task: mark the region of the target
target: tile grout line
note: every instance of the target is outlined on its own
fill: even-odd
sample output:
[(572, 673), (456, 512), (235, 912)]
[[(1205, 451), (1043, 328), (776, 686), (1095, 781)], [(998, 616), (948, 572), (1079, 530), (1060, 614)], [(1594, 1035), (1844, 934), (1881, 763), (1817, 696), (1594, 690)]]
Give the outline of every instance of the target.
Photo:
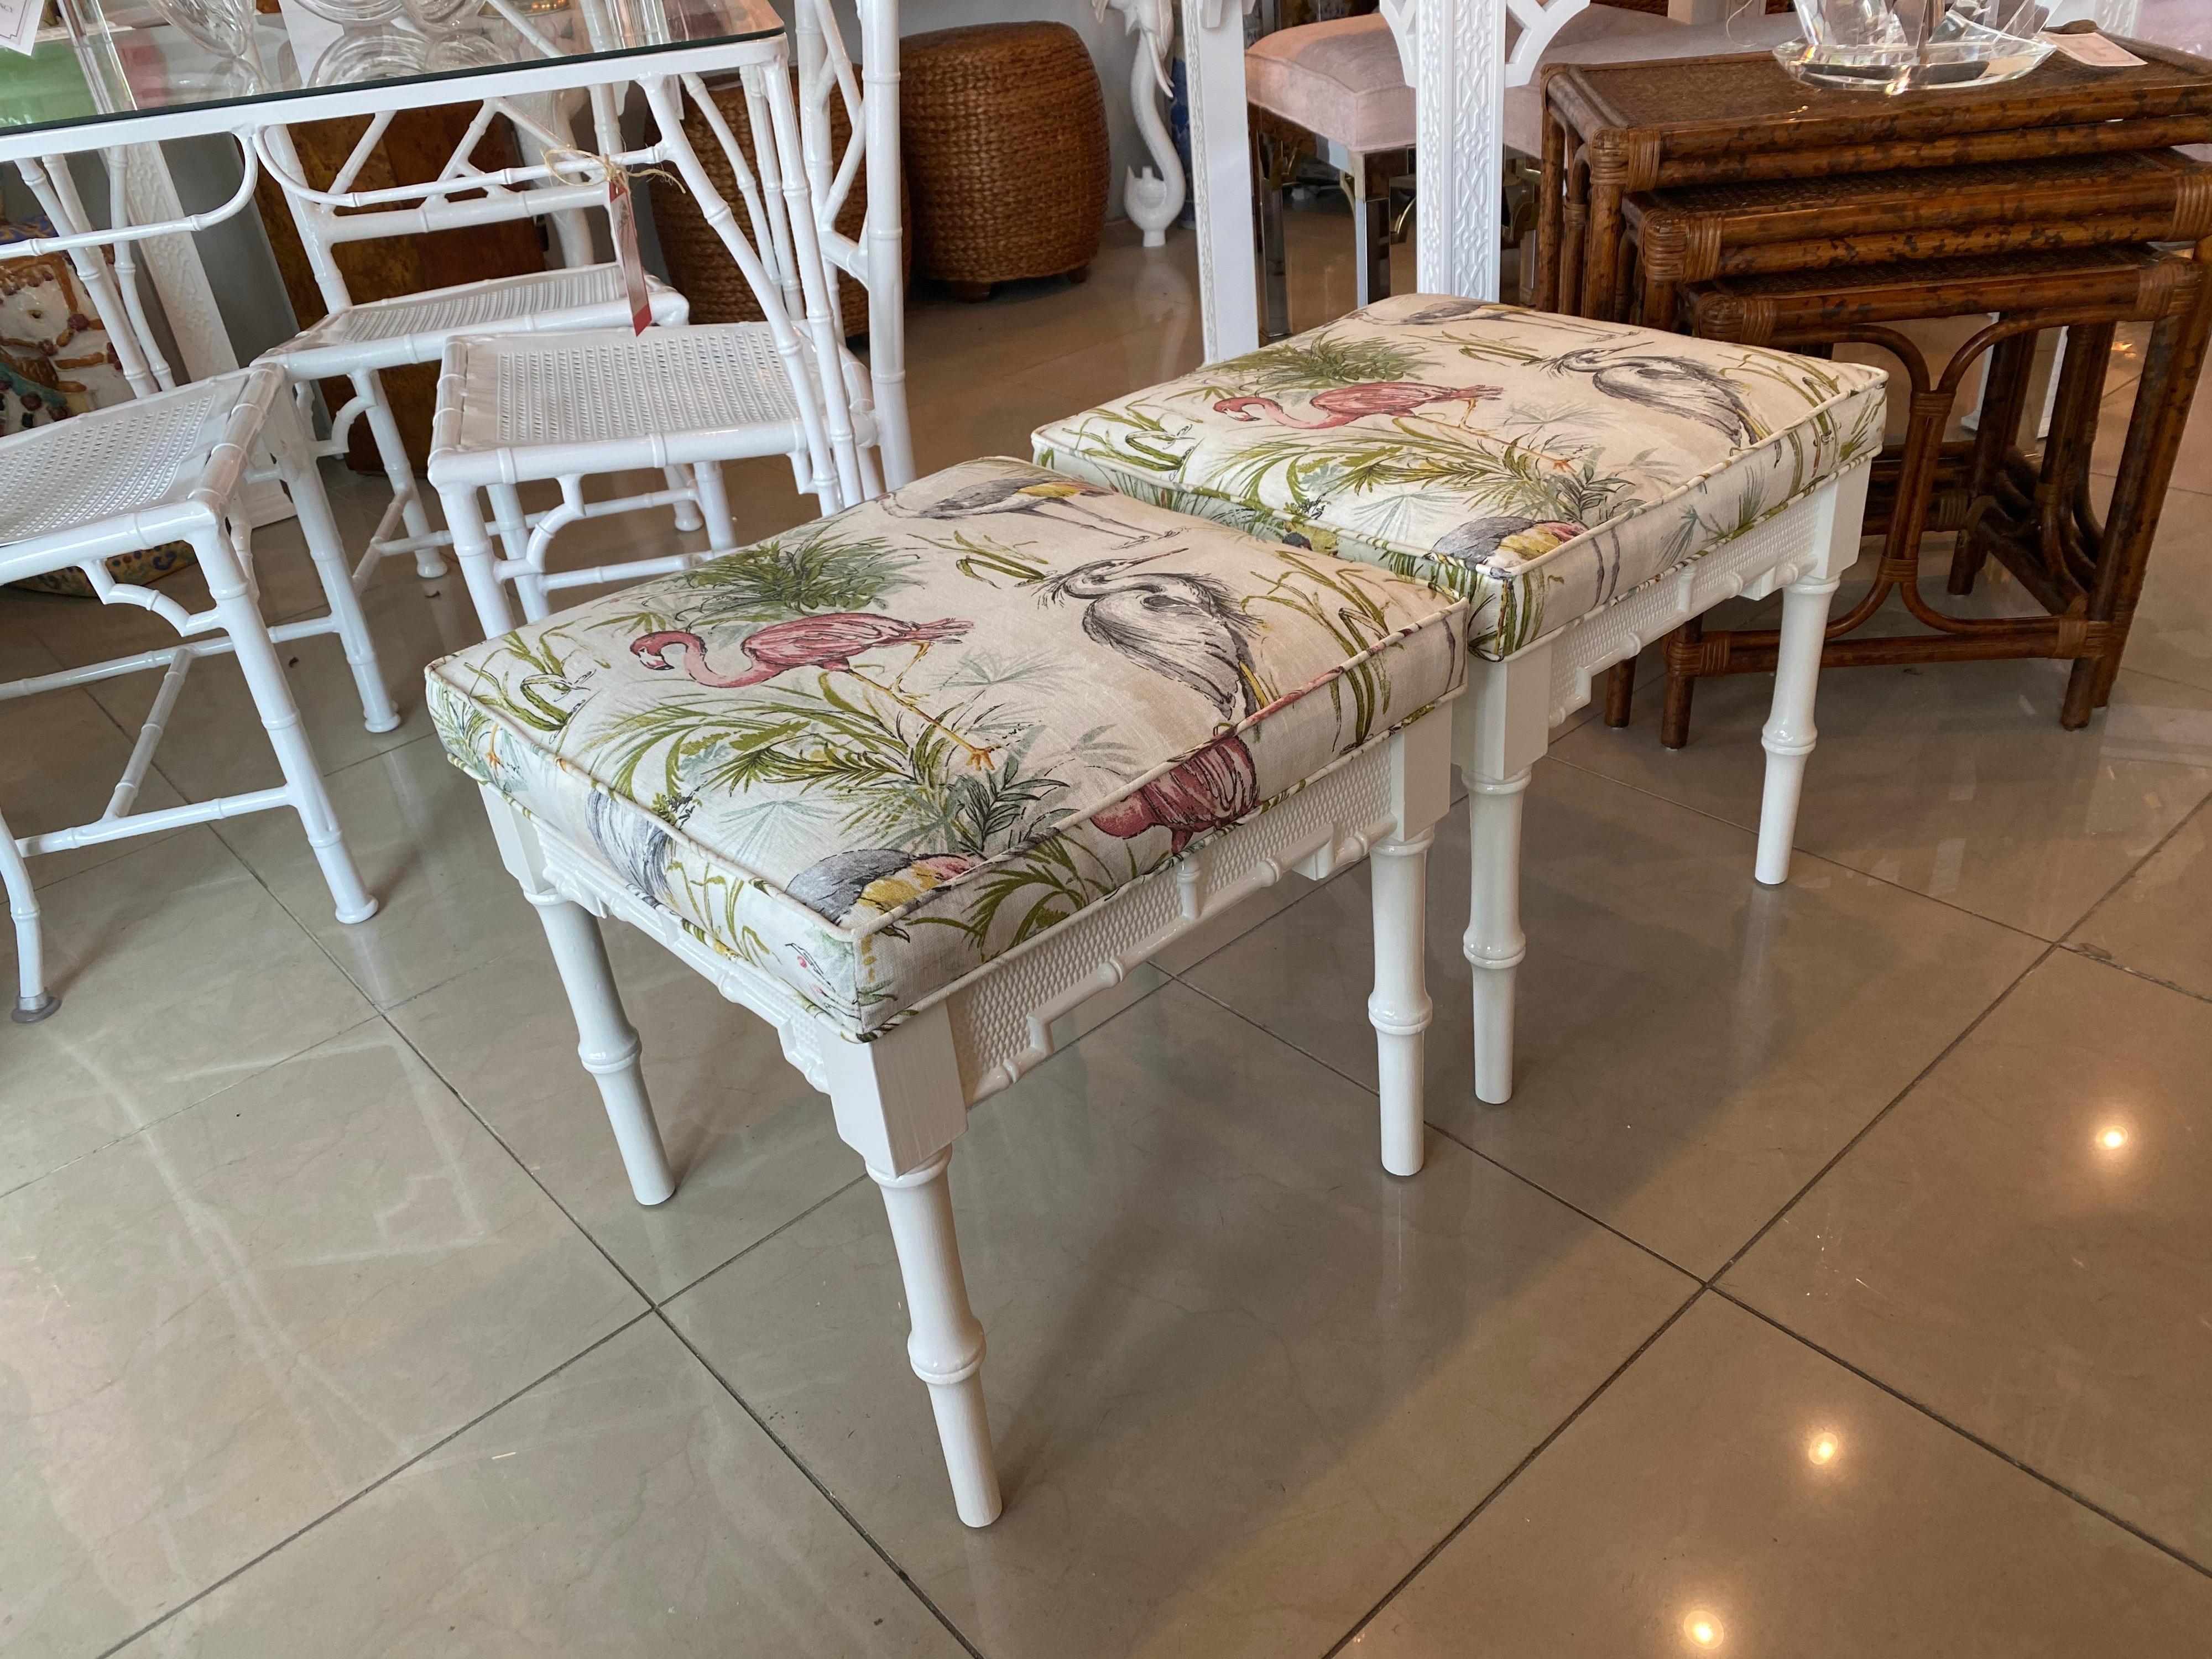
[(112, 1645), (101, 1650), (95, 1659), (108, 1659), (391, 1481), (515, 1401), (653, 1316), (653, 1309), (643, 1309), (562, 1362), (325, 1510)]
[(1779, 1319), (1718, 1285), (1708, 1285), (1711, 1293), (2002, 1462), (2199, 1574), (2212, 1579), (2212, 1570), (2185, 1553), (1953, 1420), (1898, 1388), (1786, 1325)]
[[(1512, 1180), (1531, 1188), (1621, 1242), (1701, 1285), (1706, 1283), (1702, 1277), (1518, 1170), (1472, 1145), (1425, 1115), (1424, 1127)], [(1258, 1023), (1241, 1011), (1199, 988), (1176, 978), (1175, 981), (1267, 1038), (1319, 1066), (1363, 1093), (1379, 1099), (1377, 1091)]]
[[(1813, 859), (1825, 865), (1881, 885), (1892, 890), (1942, 906), (1960, 915), (2044, 945), (2056, 943), (2053, 939), (2014, 924), (1994, 918), (1951, 900), (1916, 889), (1793, 842), (1793, 856)], [(1552, 753), (1544, 757), (1587, 776), (1630, 790), (1755, 839), (1757, 830), (1702, 808), (1685, 803), (1642, 785), (1628, 781)]]
[(2158, 856), (2181, 831), (2201, 816), (2212, 817), (2212, 794), (2175, 823), (2128, 869), (2127, 872), (2111, 884), (2070, 927), (2058, 942), (2063, 946), (2072, 935), (2080, 932), (2143, 867)]
[(791, 1464), (973, 1659), (983, 1659), (980, 1650), (835, 1494), (685, 1334), (668, 1316), (665, 1308), (656, 1307), (650, 1311), (721, 1388)]
[(2023, 981), (2063, 946), (2047, 942), (2041, 951), (1885, 1103), (1881, 1108), (1827, 1160), (1704, 1282), (1711, 1289), (1736, 1265), (1936, 1071), (2010, 997)]
[(1455, 1523), (1322, 1655), (1321, 1659), (1334, 1659), (1514, 1482), (1538, 1458), (1581, 1418), (1707, 1291), (1700, 1285), (1692, 1288), (1686, 1298), (1635, 1347), (1572, 1411), (1498, 1480), (1467, 1515)]
[(2119, 971), (2130, 978), (2171, 991), (2202, 1003), (2212, 1004), (2212, 994), (2158, 976), (2145, 970), (2136, 969), (2101, 951), (2099, 947), (2063, 942), (2053, 947), (2091, 963)]

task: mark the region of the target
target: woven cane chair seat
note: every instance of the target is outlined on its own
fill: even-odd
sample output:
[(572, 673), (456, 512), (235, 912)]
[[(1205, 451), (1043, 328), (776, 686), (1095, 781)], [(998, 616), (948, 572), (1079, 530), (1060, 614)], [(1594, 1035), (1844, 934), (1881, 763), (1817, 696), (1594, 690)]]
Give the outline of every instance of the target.
[(763, 544), (575, 608), (431, 666), (429, 702), (451, 758), (720, 950), (780, 977), (847, 1032), (876, 1032), (973, 971), (1316, 779), (1451, 694), (1465, 677), (1464, 607), (1416, 584), (1164, 511), (1009, 459), (969, 462)]
[[(549, 334), (465, 337), (451, 343), (441, 380), (429, 471), (435, 483), (505, 482), (511, 459), (528, 477), (551, 477), (569, 470), (601, 471), (617, 465), (603, 454), (583, 468), (564, 465), (560, 452), (574, 447), (626, 443), (682, 450), (685, 437), (711, 438), (740, 430), (758, 430), (764, 454), (803, 447), (799, 415), (768, 325), (741, 324), (652, 330), (635, 336), (629, 328)], [(544, 451), (543, 465), (516, 454)], [(664, 465), (649, 457), (638, 465)]]
[(0, 445), (0, 580), (32, 573), (11, 568), (7, 546), (118, 517), (183, 503), (192, 495), (239, 400), (246, 376), (237, 374), (195, 383), (157, 396), (90, 411), (11, 436)]
[(1314, 331), (1044, 426), (1033, 439), (1040, 462), (1175, 508), (1388, 568), (1474, 601), (1474, 648), (1498, 659), (1771, 519), (1880, 447), (1886, 404), (1882, 372), (1442, 295), (1397, 295)]
[[(629, 307), (619, 266), (608, 263), (499, 278), (380, 300), (340, 309), (322, 319), (271, 355), (283, 356), (295, 377), (310, 377), (437, 361), (447, 340), (459, 334), (566, 331), (628, 324)], [(689, 311), (682, 294), (648, 276), (647, 289), (655, 323), (667, 325), (684, 323)]]

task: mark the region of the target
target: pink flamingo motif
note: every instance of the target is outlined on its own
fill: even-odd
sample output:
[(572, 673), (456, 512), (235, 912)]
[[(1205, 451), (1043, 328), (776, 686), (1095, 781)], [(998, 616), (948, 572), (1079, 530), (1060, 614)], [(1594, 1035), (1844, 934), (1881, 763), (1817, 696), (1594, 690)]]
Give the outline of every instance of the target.
[(893, 700), (967, 750), (972, 765), (986, 769), (995, 749), (973, 744), (908, 698), (893, 684), (888, 685), (852, 667), (851, 659), (872, 649), (914, 644), (917, 664), (933, 644), (958, 639), (970, 630), (970, 623), (956, 617), (915, 623), (871, 612), (833, 612), (803, 617), (758, 629), (738, 644), (753, 665), (735, 675), (716, 672), (705, 660), (703, 639), (689, 630), (661, 630), (645, 635), (632, 641), (632, 653), (648, 669), (665, 672), (677, 666), (666, 658), (670, 650), (680, 650), (683, 670), (696, 684), (719, 689), (735, 689), (763, 684), (791, 669), (809, 667), (846, 674)]
[(1431, 404), (1465, 401), (1472, 404), (1504, 396), (1502, 388), (1488, 386), (1437, 387), (1419, 383), (1388, 381), (1359, 384), (1326, 390), (1310, 398), (1310, 407), (1324, 416), (1315, 421), (1291, 417), (1273, 398), (1253, 396), (1233, 397), (1215, 402), (1214, 410), (1249, 423), (1264, 418), (1280, 426), (1301, 429), (1328, 429), (1346, 426), (1363, 417), (1377, 415), (1404, 416)]
[(1170, 856), (1179, 855), (1196, 836), (1239, 819), (1259, 805), (1256, 771), (1248, 749), (1237, 735), (1228, 732), (1124, 799), (1092, 814), (1091, 822), (1108, 836), (1130, 841), (1157, 826), (1171, 830)]

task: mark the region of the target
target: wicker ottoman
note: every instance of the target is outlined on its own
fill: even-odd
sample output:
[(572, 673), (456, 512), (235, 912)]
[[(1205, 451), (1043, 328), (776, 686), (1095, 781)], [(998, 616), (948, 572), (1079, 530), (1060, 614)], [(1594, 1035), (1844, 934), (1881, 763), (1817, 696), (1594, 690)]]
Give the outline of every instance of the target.
[(932, 32), (906, 38), (902, 47), (902, 147), (911, 204), (915, 274), (943, 281), (957, 298), (981, 301), (1000, 282), (1061, 275), (1080, 281), (1099, 250), (1109, 185), (1109, 149), (1103, 97), (1095, 68), (1079, 36), (1065, 24), (1012, 21)]

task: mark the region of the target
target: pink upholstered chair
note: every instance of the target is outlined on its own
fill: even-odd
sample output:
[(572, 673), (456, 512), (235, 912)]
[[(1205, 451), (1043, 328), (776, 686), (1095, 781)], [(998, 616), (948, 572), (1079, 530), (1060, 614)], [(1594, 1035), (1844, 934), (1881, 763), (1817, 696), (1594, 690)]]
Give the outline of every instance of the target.
[[(1246, 52), (1247, 100), (1255, 109), (1313, 136), (1318, 156), (1337, 170), (1353, 206), (1358, 302), (1362, 306), (1389, 295), (1389, 179), (1415, 142), (1414, 94), (1406, 79), (1398, 46), (1387, 19), (1377, 14), (1295, 27), (1265, 36)], [(1261, 120), (1261, 237), (1266, 291), (1265, 332), (1271, 340), (1290, 333), (1281, 194), (1288, 181), (1287, 146)]]

